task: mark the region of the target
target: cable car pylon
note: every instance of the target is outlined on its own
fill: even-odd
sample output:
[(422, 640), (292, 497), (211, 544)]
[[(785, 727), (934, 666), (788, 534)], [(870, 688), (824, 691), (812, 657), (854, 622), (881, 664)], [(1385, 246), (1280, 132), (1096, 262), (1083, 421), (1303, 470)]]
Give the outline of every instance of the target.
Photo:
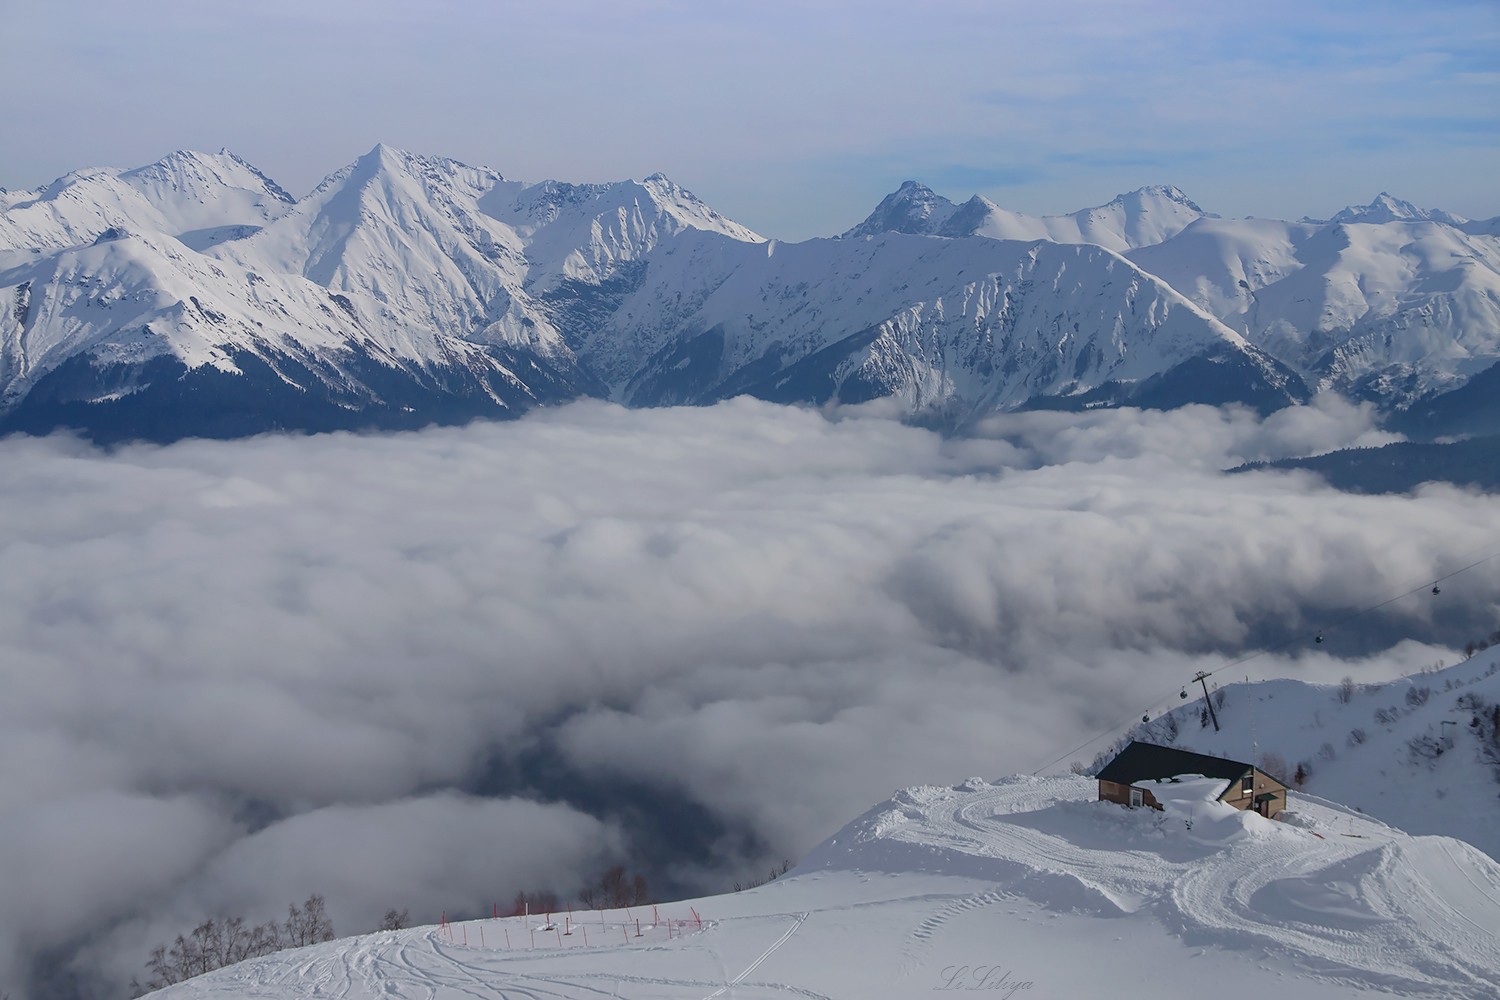
[(1209, 675), (1207, 672), (1201, 671), (1192, 679), (1202, 685), (1204, 693), (1204, 699), (1214, 726), (1215, 731), (1219, 733), (1220, 729), (1209, 692), (1206, 685), (1206, 679)]

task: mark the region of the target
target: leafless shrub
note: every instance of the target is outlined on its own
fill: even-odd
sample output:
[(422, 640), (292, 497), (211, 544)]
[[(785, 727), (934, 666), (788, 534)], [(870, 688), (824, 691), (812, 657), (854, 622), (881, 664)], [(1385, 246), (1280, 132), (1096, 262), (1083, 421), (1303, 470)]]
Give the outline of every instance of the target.
[(1267, 752), (1259, 755), (1259, 766), (1261, 771), (1285, 782), (1289, 769), (1288, 764), (1285, 758), (1276, 752)]
[(1409, 761), (1414, 764), (1424, 761), (1431, 762), (1443, 754), (1444, 750), (1442, 743), (1431, 735), (1424, 734), (1411, 738), (1407, 744)]
[(645, 878), (641, 874), (630, 875), (623, 865), (615, 865), (607, 870), (596, 880), (579, 892), (579, 900), (589, 909), (619, 908), (640, 905), (651, 902)]
[(734, 882), (733, 891), (738, 892), (764, 885), (786, 874), (790, 869), (790, 862), (785, 860), (778, 865), (772, 867), (764, 877), (753, 879), (747, 883)]
[(518, 891), (513, 902), (511, 912), (511, 916), (521, 916), (529, 914), (547, 914), (561, 910), (561, 901), (557, 893), (547, 890), (538, 890), (533, 892)]
[(210, 917), (187, 934), (179, 934), (170, 945), (162, 944), (153, 948), (146, 966), (150, 976), (144, 985), (132, 982), (132, 992), (137, 996), (226, 966), (288, 948), (333, 939), (333, 926), (326, 915), (324, 897), (313, 893), (300, 907), (289, 905), (287, 922), (279, 925), (274, 921), (248, 927), (242, 917)]

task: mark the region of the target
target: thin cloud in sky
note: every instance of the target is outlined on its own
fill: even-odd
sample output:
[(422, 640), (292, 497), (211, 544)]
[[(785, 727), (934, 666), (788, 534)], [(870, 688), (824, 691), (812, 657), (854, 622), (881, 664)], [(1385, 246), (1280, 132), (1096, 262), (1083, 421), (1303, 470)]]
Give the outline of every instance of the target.
[(950, 0), (917, 8), (897, 3), (608, 3), (592, 0), (547, 4), (269, 3), (253, 8), (169, 2), (130, 6), (83, 0), (70, 5), (21, 2), (8, 16), (15, 37), (26, 37), (0, 68), (0, 123), (29, 141), (9, 151), (0, 184), (30, 187), (81, 165), (148, 163), (174, 148), (231, 146), (298, 193), (379, 141), (485, 164), (522, 179), (606, 180), (664, 170), (724, 212), (774, 237), (797, 238), (843, 231), (904, 179), (989, 181), (978, 189), (1010, 208), (1038, 212), (1067, 212), (1145, 183), (1177, 183), (1208, 209), (1230, 215), (1324, 216), (1386, 188), (1421, 203), (1480, 217), (1496, 213), (1491, 179), (1500, 171), (1500, 137), (1397, 123), (1484, 117), (1499, 99), (1500, 9), (1486, 2), (1218, 5), (1178, 2), (1129, 5), (1092, 0), (1036, 5)]

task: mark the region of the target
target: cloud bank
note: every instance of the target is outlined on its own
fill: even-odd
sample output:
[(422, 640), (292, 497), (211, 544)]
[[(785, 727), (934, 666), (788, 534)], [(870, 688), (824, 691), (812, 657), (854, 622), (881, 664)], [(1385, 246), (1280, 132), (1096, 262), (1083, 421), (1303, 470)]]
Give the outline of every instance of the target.
[[(521, 421), (382, 436), (275, 437), (98, 451), (68, 438), (0, 440), (0, 681), (0, 851), (23, 862), (0, 870), (0, 986), (25, 999), (66, 969), (82, 993), (138, 973), (150, 946), (217, 912), (270, 920), (309, 892), (323, 892), (342, 934), (372, 928), (389, 906), (432, 920), (443, 910), (480, 912), (524, 887), (568, 890), (616, 859), (642, 865), (664, 891), (714, 890), (806, 849), (901, 784), (1027, 771), (1240, 653), (1306, 633), (1500, 547), (1500, 508), (1492, 498), (1432, 486), (1411, 497), (1342, 496), (1304, 474), (1222, 475), (1239, 462), (1383, 441), (1366, 410), (1331, 401), (1259, 419), (1238, 409), (1007, 415), (956, 441), (858, 410), (829, 415), (738, 399), (709, 409), (630, 411), (592, 402), (534, 414)], [(1445, 585), (1442, 600), (1402, 600), (1316, 647), (1302, 641), (1236, 671), (1324, 680), (1418, 669), (1475, 632), (1493, 630), (1500, 573), (1492, 562)]]

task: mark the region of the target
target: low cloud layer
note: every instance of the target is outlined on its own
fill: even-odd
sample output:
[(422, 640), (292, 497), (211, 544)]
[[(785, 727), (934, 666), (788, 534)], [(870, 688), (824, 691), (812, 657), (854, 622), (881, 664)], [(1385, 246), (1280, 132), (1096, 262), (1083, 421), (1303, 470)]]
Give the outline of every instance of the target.
[[(616, 859), (644, 865), (659, 886), (710, 891), (806, 849), (901, 784), (1028, 771), (1175, 688), (1194, 672), (1311, 631), (1500, 547), (1500, 504), (1443, 486), (1409, 497), (1342, 496), (1303, 474), (1222, 475), (1239, 462), (1379, 442), (1368, 411), (1330, 402), (1261, 419), (1234, 409), (996, 417), (976, 437), (953, 441), (861, 411), (826, 416), (739, 399), (708, 409), (629, 411), (589, 402), (515, 422), (384, 436), (275, 437), (99, 452), (68, 438), (1, 441), (0, 606), (0, 851), (20, 862), (0, 870), (0, 986), (25, 999), (38, 969), (69, 961), (85, 978), (129, 979), (153, 945), (215, 912), (268, 920), (310, 892), (324, 892), (341, 933), (370, 929), (390, 906), (429, 920), (534, 887), (565, 891)], [(1412, 596), (1349, 627), (1237, 668), (1235, 677), (1292, 674), (1318, 680), (1419, 669), (1495, 619), (1500, 573), (1492, 562), (1446, 584), (1441, 601)]]

